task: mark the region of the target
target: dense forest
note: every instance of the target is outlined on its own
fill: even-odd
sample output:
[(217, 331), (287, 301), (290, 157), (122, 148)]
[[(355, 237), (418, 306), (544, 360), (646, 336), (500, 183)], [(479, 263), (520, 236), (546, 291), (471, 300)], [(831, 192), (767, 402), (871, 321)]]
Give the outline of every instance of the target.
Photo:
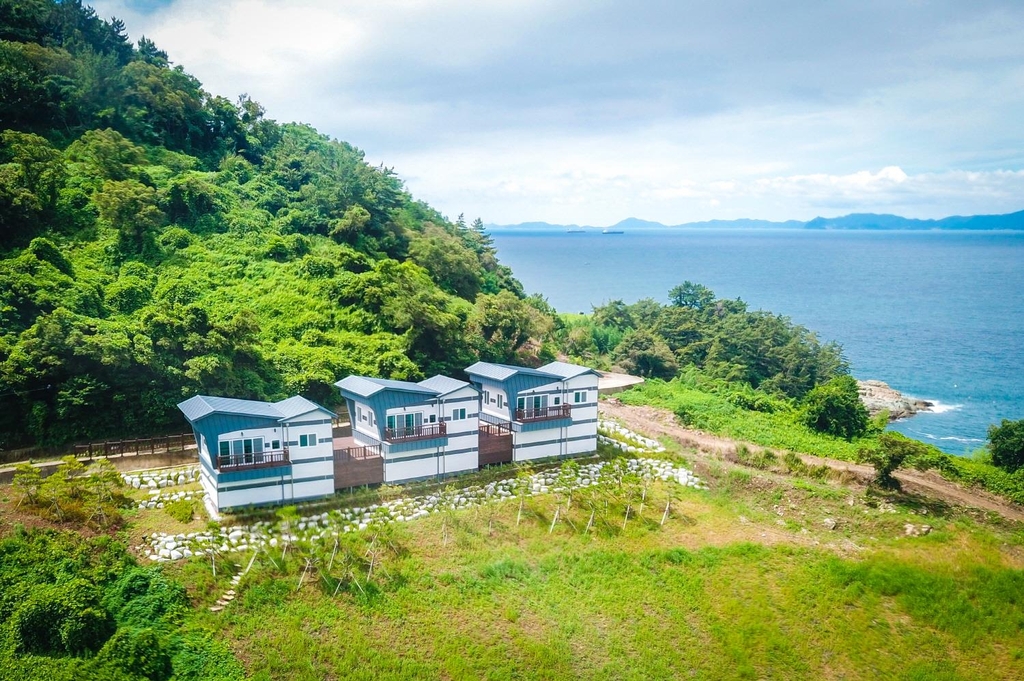
[(211, 94), (146, 38), (130, 44), (121, 21), (103, 21), (77, 0), (0, 1), (0, 437), (0, 448), (29, 443), (54, 444), (98, 436), (144, 434), (182, 426), (174, 404), (195, 392), (271, 399), (298, 392), (332, 404), (332, 382), (351, 372), (412, 380), (437, 372), (456, 373), (477, 359), (535, 361), (551, 317), (541, 300), (527, 299), (507, 268), (500, 265), (480, 222), (450, 221), (425, 204), (412, 199), (390, 168), (369, 166), (358, 149), (299, 124), (281, 125), (266, 117), (260, 105), (244, 95), (235, 102)]
[(813, 332), (793, 323), (789, 318), (761, 310), (753, 311), (740, 299), (721, 299), (702, 284), (685, 281), (668, 292), (669, 304), (664, 305), (650, 298), (628, 305), (617, 299), (595, 309), (591, 315), (564, 315), (556, 335), (565, 352), (583, 362), (598, 366), (613, 366), (633, 374), (653, 378), (672, 379), (684, 368), (695, 367), (708, 377), (755, 390), (766, 397), (801, 398), (817, 386), (850, 371), (839, 344), (821, 342)]
[(481, 221), (451, 220), (409, 195), (391, 168), (370, 166), (359, 150), (300, 124), (278, 124), (246, 94), (233, 101), (211, 94), (146, 37), (130, 43), (122, 22), (102, 20), (78, 0), (0, 1), (0, 448), (118, 436), (143, 436), (184, 426), (174, 405), (197, 392), (269, 400), (300, 392), (331, 407), (337, 400), (331, 384), (349, 373), (413, 380), (441, 372), (457, 376), (476, 359), (537, 364), (562, 354), (599, 366), (667, 379), (689, 366), (769, 395), (796, 398), (848, 369), (838, 349), (781, 316), (750, 310), (739, 300), (720, 300), (699, 284), (685, 283), (670, 292), (670, 304), (612, 302), (583, 317), (558, 316), (540, 295), (527, 296), (508, 268), (501, 265)]

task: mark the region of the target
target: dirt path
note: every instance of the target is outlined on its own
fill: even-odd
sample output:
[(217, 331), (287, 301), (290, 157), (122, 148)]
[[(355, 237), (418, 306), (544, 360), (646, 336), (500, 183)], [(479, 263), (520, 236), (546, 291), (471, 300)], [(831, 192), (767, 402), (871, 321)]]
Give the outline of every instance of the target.
[[(729, 438), (687, 428), (679, 424), (669, 410), (648, 406), (631, 406), (612, 399), (600, 402), (600, 411), (603, 417), (616, 419), (631, 429), (651, 437), (669, 437), (706, 458), (735, 461), (737, 444), (744, 444), (750, 450), (756, 452), (765, 448), (749, 443), (741, 443)], [(902, 471), (895, 474), (906, 491), (933, 497), (950, 504), (972, 507), (996, 513), (1009, 520), (1024, 522), (1024, 508), (982, 490), (966, 488), (948, 480), (933, 472)], [(864, 485), (874, 477), (874, 470), (870, 466), (810, 455), (800, 455), (807, 465), (824, 465), (838, 471), (845, 471)]]

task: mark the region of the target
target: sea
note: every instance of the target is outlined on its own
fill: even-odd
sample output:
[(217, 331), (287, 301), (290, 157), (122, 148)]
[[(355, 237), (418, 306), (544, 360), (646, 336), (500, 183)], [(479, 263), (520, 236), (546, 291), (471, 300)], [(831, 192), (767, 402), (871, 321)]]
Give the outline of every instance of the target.
[(652, 228), (607, 235), (598, 230), (576, 233), (554, 230), (490, 229), (501, 262), (510, 266), (529, 293), (541, 293), (559, 312), (590, 312), (593, 307), (617, 299), (629, 303), (648, 297), (666, 303), (669, 289), (686, 280), (704, 284), (722, 298), (740, 298), (752, 309), (767, 309), (817, 333), (820, 339), (839, 342), (856, 378), (881, 380), (905, 394), (934, 402), (933, 410), (892, 424), (892, 428), (954, 454), (967, 455), (985, 445), (989, 424), (1024, 418), (1024, 232), (928, 231), (851, 231)]

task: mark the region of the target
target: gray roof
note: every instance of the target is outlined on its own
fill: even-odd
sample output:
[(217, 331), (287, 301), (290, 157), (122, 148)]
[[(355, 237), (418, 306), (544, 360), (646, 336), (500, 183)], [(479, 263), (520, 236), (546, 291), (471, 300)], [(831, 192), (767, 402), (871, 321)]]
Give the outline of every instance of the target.
[(329, 410), (300, 396), (291, 397), (276, 403), (220, 397), (197, 395), (178, 404), (179, 408), (191, 423), (211, 414), (217, 413), (268, 418), (283, 421), (298, 415), (319, 409), (333, 415)]
[(410, 382), (357, 376), (349, 376), (335, 383), (336, 387), (361, 397), (367, 398), (385, 389), (435, 396), (441, 394), (436, 390), (420, 384)]
[(330, 410), (301, 396), (297, 395), (280, 401), (273, 404), (282, 415), (284, 420), (292, 418), (318, 409), (333, 414)]
[(499, 381), (503, 381), (517, 374), (533, 376), (555, 380), (559, 380), (561, 376), (546, 371), (516, 366), (485, 362), (480, 361), (472, 365), (465, 370), (467, 374), (476, 375)]
[(558, 375), (564, 379), (573, 378), (580, 375), (588, 373), (600, 376), (596, 370), (583, 366), (559, 361), (555, 361), (540, 367), (540, 370)]
[(437, 375), (418, 383), (418, 385), (437, 391), (438, 394), (445, 395), (466, 387), (472, 387), (469, 383), (441, 375)]

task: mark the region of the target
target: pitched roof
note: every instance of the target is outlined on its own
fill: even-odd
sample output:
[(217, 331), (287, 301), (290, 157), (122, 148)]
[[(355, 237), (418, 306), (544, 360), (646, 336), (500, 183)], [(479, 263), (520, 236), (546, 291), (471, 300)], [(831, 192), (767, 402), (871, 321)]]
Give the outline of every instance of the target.
[(342, 390), (360, 397), (368, 398), (384, 390), (389, 390), (433, 396), (440, 394), (437, 390), (420, 384), (410, 382), (357, 376), (349, 376), (336, 382), (335, 386)]
[(480, 376), (494, 380), (500, 381), (504, 381), (513, 376), (518, 375), (534, 376), (541, 378), (548, 378), (552, 380), (559, 380), (561, 376), (541, 370), (509, 365), (485, 362), (480, 361), (472, 365), (465, 370), (467, 374)]
[(333, 412), (318, 404), (301, 396), (297, 395), (280, 401), (273, 404), (282, 415), (283, 419), (289, 419), (318, 409), (333, 414)]
[(441, 375), (437, 375), (428, 379), (421, 381), (418, 385), (434, 390), (441, 395), (445, 395), (466, 387), (471, 387), (471, 384), (466, 382)]
[(197, 395), (178, 404), (179, 408), (191, 423), (213, 413), (217, 413), (268, 418), (283, 421), (297, 415), (319, 410), (332, 414), (329, 410), (300, 396), (291, 397), (276, 403), (221, 397)]
[(558, 361), (553, 361), (539, 368), (540, 370), (558, 375), (564, 379), (572, 378), (583, 374), (590, 373), (596, 375), (601, 375), (595, 370), (584, 366)]

